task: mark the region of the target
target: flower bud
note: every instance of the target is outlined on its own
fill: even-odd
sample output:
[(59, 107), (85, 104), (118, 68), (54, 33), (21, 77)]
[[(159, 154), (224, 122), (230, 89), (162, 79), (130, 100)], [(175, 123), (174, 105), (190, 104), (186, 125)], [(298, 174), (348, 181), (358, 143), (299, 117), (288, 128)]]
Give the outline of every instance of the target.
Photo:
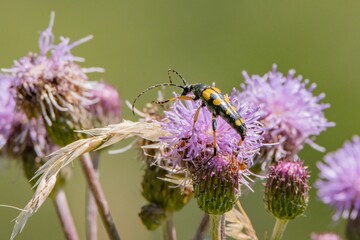
[(265, 191), (264, 200), (267, 210), (276, 218), (284, 220), (289, 220), (293, 219), (304, 212), (308, 204), (308, 193), (310, 188), (308, 184), (308, 178), (309, 176), (306, 169), (300, 161), (280, 161), (274, 166), (270, 166), (268, 177), (265, 186)]
[(183, 206), (187, 204), (191, 197), (191, 191), (185, 188), (183, 194), (180, 187), (176, 187), (171, 183), (158, 178), (164, 178), (168, 172), (167, 171), (156, 166), (150, 166), (146, 168), (142, 183), (143, 195), (150, 203), (155, 203), (158, 207), (162, 207), (166, 211), (173, 211), (180, 210)]
[(194, 181), (194, 195), (197, 200), (198, 205), (201, 210), (208, 214), (217, 215), (223, 214), (232, 209), (238, 197), (240, 189), (239, 176), (237, 172), (231, 171), (231, 166), (224, 161), (219, 157), (215, 157), (211, 160), (211, 164), (204, 165), (202, 168), (195, 172), (193, 179)]
[(160, 207), (153, 203), (151, 203), (146, 205), (141, 208), (141, 212), (139, 214), (140, 219), (141, 217), (142, 222), (147, 228), (149, 230), (154, 230), (162, 224), (162, 223), (166, 218), (166, 214), (165, 210), (161, 207)]

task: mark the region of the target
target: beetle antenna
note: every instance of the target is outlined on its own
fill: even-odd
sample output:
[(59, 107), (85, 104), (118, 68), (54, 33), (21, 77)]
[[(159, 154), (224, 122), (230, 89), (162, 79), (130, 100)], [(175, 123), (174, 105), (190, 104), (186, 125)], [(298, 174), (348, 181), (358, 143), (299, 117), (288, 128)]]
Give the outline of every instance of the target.
[(172, 82), (171, 73), (174, 73), (183, 81), (184, 85), (188, 85), (187, 81), (185, 79), (180, 73), (173, 69), (168, 69), (168, 77), (171, 84)]
[(148, 91), (155, 88), (165, 86), (171, 86), (178, 87), (184, 89), (184, 87), (180, 85), (174, 84), (171, 82), (169, 83), (167, 83), (157, 84), (149, 87), (136, 96), (132, 104), (132, 110), (133, 114), (135, 114), (134, 111), (135, 103), (139, 97)]

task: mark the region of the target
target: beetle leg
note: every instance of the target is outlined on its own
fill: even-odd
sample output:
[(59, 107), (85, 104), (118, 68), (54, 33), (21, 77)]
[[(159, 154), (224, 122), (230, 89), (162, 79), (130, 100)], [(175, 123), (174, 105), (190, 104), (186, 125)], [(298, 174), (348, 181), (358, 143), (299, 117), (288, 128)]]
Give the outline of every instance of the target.
[(195, 125), (197, 121), (199, 114), (201, 108), (205, 106), (205, 104), (201, 104), (203, 105), (200, 105), (196, 111), (196, 112), (193, 119), (192, 133), (189, 137), (185, 138), (182, 138), (182, 140), (186, 140), (190, 139), (193, 135), (195, 130)]
[(217, 128), (216, 115), (213, 114), (212, 118), (212, 122), (213, 136), (213, 142), (214, 152), (212, 158), (215, 156), (216, 156), (217, 151), (216, 146), (217, 146), (216, 139), (216, 130)]
[(217, 124), (216, 120), (216, 116), (214, 113), (212, 117), (212, 121), (213, 137), (213, 155), (202, 165), (205, 165), (212, 159), (216, 156), (217, 152), (216, 134)]

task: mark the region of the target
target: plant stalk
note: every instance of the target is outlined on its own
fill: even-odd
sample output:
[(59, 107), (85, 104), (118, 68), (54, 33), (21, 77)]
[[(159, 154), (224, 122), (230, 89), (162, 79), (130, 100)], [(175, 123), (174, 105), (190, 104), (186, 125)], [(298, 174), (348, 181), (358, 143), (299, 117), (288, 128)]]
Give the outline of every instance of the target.
[(225, 216), (223, 215), (210, 215), (212, 227), (212, 240), (225, 240)]
[(110, 212), (109, 207), (100, 183), (93, 166), (92, 161), (89, 154), (87, 153), (81, 156), (81, 164), (87, 180), (90, 189), (95, 199), (99, 213), (108, 235), (109, 239), (114, 240), (120, 240), (120, 236), (117, 230)]
[(167, 215), (167, 217), (165, 221), (162, 226), (163, 234), (163, 240), (176, 240), (176, 232), (175, 227), (173, 221), (173, 214), (172, 212), (168, 212)]
[(271, 240), (281, 240), (284, 232), (285, 232), (286, 227), (289, 220), (284, 220), (277, 218), (276, 217), (276, 222), (274, 226), (271, 238)]
[[(89, 187), (87, 187), (86, 192), (86, 239), (89, 240), (97, 240), (98, 229), (97, 222), (97, 213), (98, 209), (97, 208), (95, 199)], [(99, 158), (100, 156), (99, 152), (92, 152), (90, 154), (92, 161), (93, 167), (97, 178), (99, 179)]]
[(52, 196), (53, 203), (56, 209), (57, 214), (60, 220), (65, 236), (66, 240), (77, 240), (79, 239), (77, 231), (70, 211), (66, 197), (66, 195), (62, 188), (58, 188), (54, 190), (53, 198)]

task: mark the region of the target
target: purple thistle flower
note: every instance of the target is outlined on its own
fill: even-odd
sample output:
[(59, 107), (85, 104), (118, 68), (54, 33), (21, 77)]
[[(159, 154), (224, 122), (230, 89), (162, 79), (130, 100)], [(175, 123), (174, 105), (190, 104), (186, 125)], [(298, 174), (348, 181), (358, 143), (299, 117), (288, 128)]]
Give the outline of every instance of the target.
[(5, 155), (20, 158), (25, 155), (24, 151), (26, 150), (32, 149), (38, 158), (43, 158), (48, 154), (55, 150), (54, 146), (48, 138), (42, 119), (37, 120), (33, 117), (30, 121), (24, 113), (17, 110), (13, 97), (10, 93), (10, 89), (13, 78), (9, 76), (0, 76), (0, 87), (3, 91), (3, 93), (0, 97), (0, 151)]
[[(49, 26), (46, 30), (41, 33), (39, 40), (40, 53), (31, 53), (17, 61), (14, 62), (14, 66), (10, 69), (3, 69), (3, 71), (11, 74), (13, 78), (12, 87), (12, 91), (17, 107), (26, 114), (29, 119), (33, 117), (37, 118), (42, 116), (50, 135), (57, 142), (64, 144), (72, 140), (73, 130), (92, 126), (90, 113), (85, 109), (90, 105), (95, 103), (98, 99), (93, 99), (91, 92), (96, 85), (88, 81), (87, 73), (92, 72), (102, 72), (104, 69), (96, 68), (82, 68), (75, 62), (82, 62), (84, 59), (72, 55), (71, 50), (75, 47), (91, 39), (92, 35), (71, 43), (68, 38), (61, 37), (59, 45), (54, 43), (54, 37), (52, 30), (54, 19), (54, 14), (52, 14)], [(64, 139), (55, 139), (61, 134), (52, 133), (56, 130), (51, 128), (54, 123), (58, 125), (62, 125), (62, 134)]]
[(106, 125), (113, 124), (119, 122), (121, 118), (121, 103), (119, 95), (115, 88), (105, 83), (99, 82), (94, 82), (94, 87), (91, 91), (91, 99), (96, 99), (97, 102), (88, 106), (87, 107), (93, 117), (93, 123), (95, 127), (102, 127)]
[(272, 70), (263, 76), (255, 75), (250, 77), (244, 70), (243, 75), (245, 79), (245, 83), (241, 85), (243, 92), (238, 92), (238, 98), (243, 101), (253, 106), (257, 106), (261, 105), (261, 116), (260, 120), (268, 130), (264, 136), (264, 143), (274, 144), (279, 143), (278, 145), (272, 146), (265, 153), (266, 163), (273, 159), (277, 160), (284, 157), (290, 157), (296, 155), (298, 151), (302, 149), (305, 142), (316, 148), (322, 150), (310, 138), (318, 135), (329, 127), (335, 126), (333, 122), (328, 122), (324, 115), (324, 110), (329, 107), (329, 104), (319, 103), (326, 96), (323, 93), (317, 96), (313, 96), (313, 91), (317, 85), (313, 83), (308, 87), (309, 80), (302, 81), (302, 76), (294, 77), (296, 71), (290, 70), (287, 76), (283, 76), (283, 74), (277, 71), (277, 66), (274, 64)]
[(2, 93), (0, 96), (0, 149), (2, 149), (7, 143), (12, 131), (14, 127), (23, 121), (20, 120), (24, 119), (20, 116), (16, 116), (15, 109), (15, 102), (11, 95), (9, 91), (10, 89), (11, 80), (10, 76), (0, 75), (0, 88), (2, 89)]
[[(21, 160), (24, 171), (28, 179), (32, 178), (35, 172), (45, 161), (45, 157), (59, 148), (50, 140), (43, 122), (42, 118), (37, 119), (33, 118), (29, 120), (27, 116), (16, 108), (14, 99), (10, 92), (11, 83), (14, 79), (9, 76), (0, 76), (0, 86), (3, 91), (3, 93), (0, 98), (0, 142), (1, 140), (0, 150), (1, 154), (6, 157), (11, 157), (18, 160)], [(62, 171), (61, 176), (61, 183), (69, 175), (67, 171)]]
[(359, 215), (360, 209), (360, 186), (359, 182), (360, 170), (360, 139), (358, 136), (354, 136), (352, 141), (346, 142), (343, 147), (332, 153), (327, 154), (324, 158), (324, 163), (320, 162), (317, 165), (320, 171), (318, 180), (314, 183), (318, 191), (318, 196), (324, 203), (329, 205), (337, 210), (333, 216), (333, 220), (337, 220), (340, 218), (355, 220)]
[(262, 126), (257, 120), (259, 117), (258, 112), (258, 108), (251, 108), (246, 105), (242, 105), (234, 98), (235, 90), (233, 92), (230, 100), (244, 120), (247, 127), (247, 133), (245, 139), (239, 147), (240, 136), (225, 120), (220, 117), (216, 117), (217, 123), (216, 139), (217, 149), (217, 155), (212, 158), (214, 149), (214, 141), (212, 125), (212, 115), (206, 107), (201, 108), (195, 125), (193, 130), (194, 115), (202, 101), (176, 101), (171, 109), (164, 112), (166, 117), (160, 123), (165, 131), (169, 133), (169, 135), (159, 140), (166, 145), (166, 152), (162, 159), (167, 160), (167, 166), (173, 166), (185, 171), (191, 179), (193, 184), (194, 192), (199, 208), (209, 214), (219, 215), (231, 210), (240, 194), (240, 189), (241, 185), (245, 185), (251, 189), (248, 183), (251, 173), (248, 169), (252, 164), (253, 157), (258, 153), (261, 146), (262, 136), (263, 131)]
[[(161, 123), (163, 127), (170, 135), (161, 139), (161, 141), (167, 144), (168, 151), (165, 158), (171, 159), (171, 165), (177, 165), (181, 167), (188, 166), (192, 171), (205, 164), (213, 153), (213, 144), (214, 140), (212, 126), (212, 115), (206, 107), (201, 108), (199, 115), (193, 130), (193, 126), (194, 116), (196, 111), (201, 104), (201, 101), (186, 101), (183, 103), (177, 100), (174, 105), (169, 111), (165, 111), (165, 118)], [(217, 149), (218, 155), (207, 164), (211, 164), (218, 159), (222, 162), (223, 157), (234, 156), (238, 162), (251, 166), (253, 157), (257, 154), (261, 146), (263, 128), (261, 124), (257, 121), (259, 117), (258, 112), (258, 108), (250, 108), (245, 105), (241, 105), (234, 97), (235, 92), (234, 90), (230, 99), (235, 107), (243, 118), (248, 129), (246, 138), (240, 146), (238, 144), (241, 138), (239, 134), (221, 117), (217, 117), (217, 126), (216, 137)]]
[(2, 75), (0, 78), (0, 87), (3, 91), (3, 93), (0, 97), (0, 150), (3, 155), (18, 158), (21, 154), (25, 147), (27, 140), (29, 126), (28, 125), (28, 120), (25, 114), (17, 111), (14, 99), (10, 92), (11, 83), (13, 79), (11, 76)]
[(252, 160), (255, 154), (257, 154), (261, 146), (262, 136), (263, 131), (262, 126), (257, 120), (259, 116), (257, 112), (259, 108), (250, 108), (245, 105), (241, 105), (234, 97), (235, 92), (234, 90), (231, 97), (232, 103), (243, 118), (247, 127), (247, 135), (239, 147), (240, 135), (223, 119), (217, 116), (217, 129), (216, 133), (217, 155), (210, 160), (213, 154), (214, 140), (212, 125), (212, 115), (207, 108), (203, 107), (200, 111), (195, 126), (193, 125), (195, 112), (202, 103), (199, 101), (186, 101), (183, 103), (177, 100), (174, 105), (169, 111), (165, 111), (165, 117), (161, 123), (165, 131), (169, 132), (169, 136), (161, 138), (161, 141), (167, 145), (167, 151), (163, 159), (168, 161), (167, 165), (180, 167), (188, 172), (193, 183), (194, 194), (200, 209), (209, 214), (216, 215), (220, 215), (232, 209), (240, 194), (240, 190), (241, 184), (249, 187), (248, 183), (251, 173), (248, 169), (252, 164)]

